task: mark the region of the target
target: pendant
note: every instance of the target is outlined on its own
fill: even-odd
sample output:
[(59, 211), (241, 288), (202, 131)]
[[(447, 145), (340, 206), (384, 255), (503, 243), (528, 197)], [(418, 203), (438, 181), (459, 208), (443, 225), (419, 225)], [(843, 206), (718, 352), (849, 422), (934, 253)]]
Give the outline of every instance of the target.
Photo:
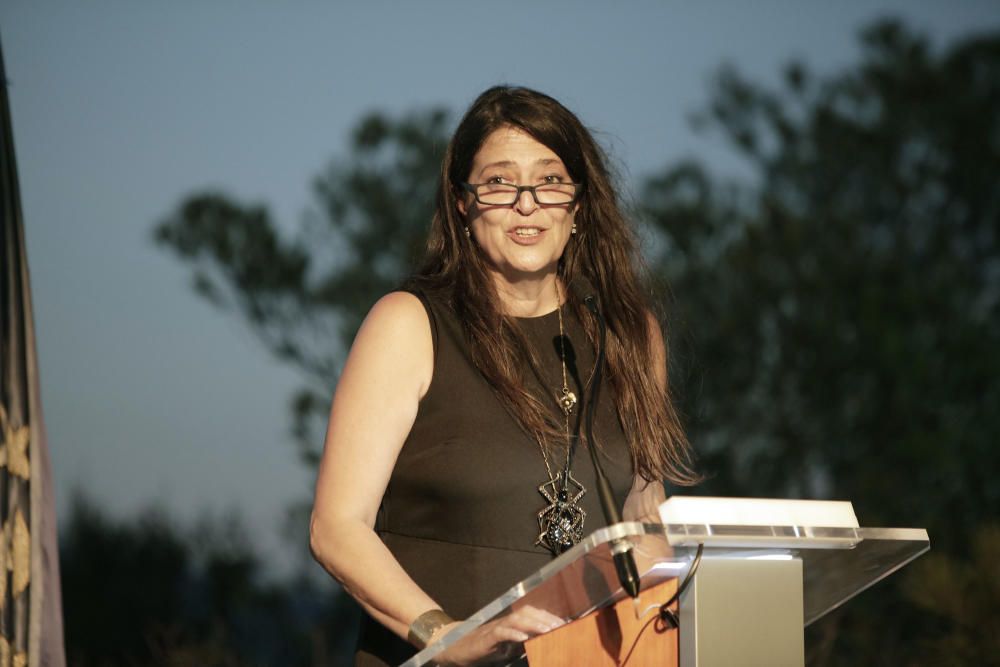
[(571, 414), (577, 402), (577, 398), (574, 393), (570, 391), (567, 387), (562, 387), (558, 402), (560, 407), (566, 416)]
[(586, 492), (585, 487), (576, 480), (570, 472), (568, 476), (568, 483), (565, 488), (560, 485), (557, 479), (551, 479), (538, 487), (539, 492), (550, 503), (537, 514), (540, 531), (536, 545), (541, 545), (548, 549), (555, 555), (561, 554), (582, 540), (586, 512), (577, 504)]

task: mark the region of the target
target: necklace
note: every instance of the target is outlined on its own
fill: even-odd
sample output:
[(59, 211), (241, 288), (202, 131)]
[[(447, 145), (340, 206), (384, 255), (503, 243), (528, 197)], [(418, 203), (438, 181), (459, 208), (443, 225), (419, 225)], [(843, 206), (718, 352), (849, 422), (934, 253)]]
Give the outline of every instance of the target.
[(585, 487), (572, 476), (571, 468), (573, 448), (570, 431), (570, 416), (577, 403), (577, 397), (569, 388), (568, 384), (565, 346), (566, 342), (562, 314), (562, 304), (557, 283), (557, 309), (559, 321), (559, 342), (562, 376), (562, 386), (555, 399), (564, 416), (566, 439), (566, 461), (558, 476), (554, 475), (544, 446), (539, 442), (549, 479), (537, 488), (548, 504), (537, 515), (540, 532), (536, 543), (550, 550), (555, 555), (563, 553), (581, 540), (586, 513), (578, 503), (586, 492)]

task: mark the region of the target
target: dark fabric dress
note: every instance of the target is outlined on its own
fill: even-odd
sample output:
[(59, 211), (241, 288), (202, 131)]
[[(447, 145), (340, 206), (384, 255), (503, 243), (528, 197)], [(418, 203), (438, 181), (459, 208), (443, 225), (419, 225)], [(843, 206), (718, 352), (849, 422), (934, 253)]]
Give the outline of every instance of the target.
[[(452, 309), (418, 294), (428, 312), (434, 341), (433, 381), (419, 406), (413, 427), (400, 452), (381, 505), (376, 524), (377, 533), (410, 576), (454, 619), (466, 618), (552, 559), (549, 550), (535, 544), (539, 534), (537, 513), (547, 504), (536, 488), (548, 478), (539, 445), (523, 431), (496, 398), (485, 379), (471, 363), (462, 328)], [(605, 454), (602, 461), (621, 509), (632, 482), (632, 465), (626, 441), (607, 386), (602, 390), (594, 427)], [(554, 399), (562, 383), (558, 340), (559, 332), (558, 312), (535, 318), (519, 318), (518, 322), (540, 360), (554, 416), (562, 418)], [(366, 615), (362, 623), (355, 665), (397, 665), (414, 655), (415, 649)], [(594, 353), (578, 320), (564, 308), (564, 328), (569, 340), (569, 386), (580, 398), (593, 366)], [(595, 490), (594, 475), (586, 449), (579, 447), (571, 470), (588, 491), (581, 502), (587, 514), (585, 535), (603, 526), (603, 516)], [(565, 463), (564, 450), (549, 460), (555, 472)]]

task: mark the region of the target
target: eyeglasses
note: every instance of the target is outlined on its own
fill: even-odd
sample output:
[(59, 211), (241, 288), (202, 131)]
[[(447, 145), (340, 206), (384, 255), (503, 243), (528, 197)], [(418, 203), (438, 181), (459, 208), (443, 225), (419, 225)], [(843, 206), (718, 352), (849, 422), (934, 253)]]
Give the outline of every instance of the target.
[(459, 184), (463, 189), (473, 194), (478, 203), (491, 206), (506, 206), (513, 205), (519, 198), (523, 191), (529, 191), (538, 205), (563, 205), (573, 203), (577, 199), (583, 188), (583, 184), (558, 182), (546, 183), (534, 186), (522, 186), (504, 183), (494, 183), (472, 184), (463, 182)]

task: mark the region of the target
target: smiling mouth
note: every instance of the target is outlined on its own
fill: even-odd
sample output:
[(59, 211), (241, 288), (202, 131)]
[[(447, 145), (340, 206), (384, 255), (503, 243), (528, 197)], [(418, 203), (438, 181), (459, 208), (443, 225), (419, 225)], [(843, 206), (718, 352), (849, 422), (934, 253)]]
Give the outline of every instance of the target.
[(513, 230), (514, 235), (524, 238), (537, 236), (544, 230), (534, 227), (518, 227)]

